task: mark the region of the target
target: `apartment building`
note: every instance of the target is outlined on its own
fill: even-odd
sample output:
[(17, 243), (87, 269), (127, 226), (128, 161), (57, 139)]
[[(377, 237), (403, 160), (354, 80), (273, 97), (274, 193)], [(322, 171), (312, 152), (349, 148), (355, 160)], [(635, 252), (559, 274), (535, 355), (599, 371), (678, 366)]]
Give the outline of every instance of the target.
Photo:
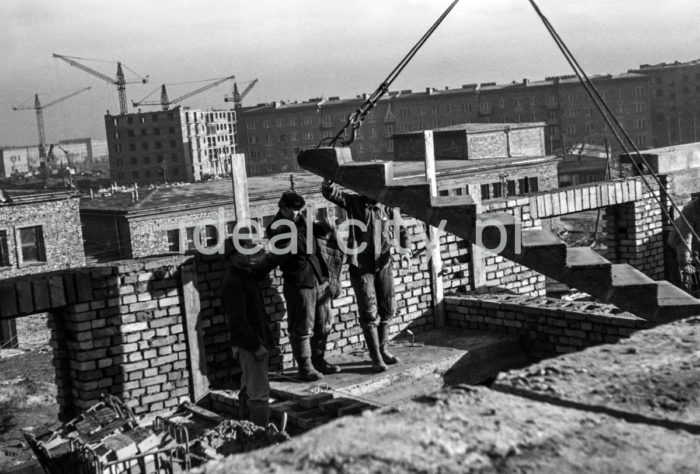
[(0, 147), (0, 179), (5, 178), (10, 178), (14, 176), (23, 175), (29, 171), (29, 167), (27, 151), (26, 147)]
[(105, 123), (109, 154), (110, 172), (112, 179), (119, 184), (145, 184), (169, 182), (195, 182), (226, 174), (230, 166), (226, 163), (236, 151), (236, 113), (232, 110), (200, 110), (177, 107), (167, 111), (142, 112), (120, 115), (105, 115)]
[(629, 73), (642, 74), (650, 78), (650, 82), (652, 101), (652, 125), (653, 129), (652, 144), (655, 148), (685, 143), (696, 142), (700, 137), (700, 59), (684, 62), (676, 61), (672, 63), (664, 63), (653, 65), (643, 65)]
[[(575, 76), (556, 76), (540, 81), (523, 81), (500, 85), (495, 83), (467, 84), (457, 89), (441, 89), (429, 88), (419, 92), (408, 90), (390, 92), (380, 100), (364, 122), (352, 146), (353, 155), (359, 160), (394, 159), (392, 138), (393, 134), (445, 127), (465, 123), (507, 123), (546, 122), (545, 143), (547, 154), (584, 143), (602, 144), (606, 138), (610, 139), (614, 153), (621, 151), (594, 105)], [(366, 95), (350, 99), (335, 97), (310, 99), (304, 102), (276, 102), (243, 108), (240, 115), (242, 151), (247, 155), (250, 176), (296, 170), (295, 159), (300, 150), (316, 146), (325, 138), (334, 136), (344, 125), (348, 116), (362, 104)], [(593, 76), (592, 81), (640, 148), (650, 147), (652, 134), (650, 78), (643, 74), (630, 72), (618, 75)]]

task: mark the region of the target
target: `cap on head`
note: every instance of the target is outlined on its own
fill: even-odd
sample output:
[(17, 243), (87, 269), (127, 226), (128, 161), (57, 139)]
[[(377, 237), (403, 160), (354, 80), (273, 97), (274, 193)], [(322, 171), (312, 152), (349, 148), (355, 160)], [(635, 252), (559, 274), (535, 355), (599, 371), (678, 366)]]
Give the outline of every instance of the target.
[(293, 191), (285, 191), (282, 195), (277, 206), (290, 208), (296, 210), (300, 210), (305, 206), (305, 201), (303, 197)]

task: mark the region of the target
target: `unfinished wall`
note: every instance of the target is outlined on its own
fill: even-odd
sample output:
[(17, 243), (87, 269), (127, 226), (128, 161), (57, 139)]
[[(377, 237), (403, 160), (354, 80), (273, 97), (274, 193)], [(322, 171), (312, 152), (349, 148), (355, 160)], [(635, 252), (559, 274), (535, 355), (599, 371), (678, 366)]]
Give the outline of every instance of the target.
[(628, 263), (655, 280), (663, 279), (665, 274), (664, 263), (664, 237), (663, 233), (664, 221), (661, 208), (658, 201), (659, 195), (659, 188), (655, 183), (651, 183), (653, 192), (645, 186), (639, 194), (637, 200), (605, 208), (606, 236), (606, 242), (607, 250), (604, 256), (613, 263)]
[(611, 305), (580, 302), (581, 303), (567, 302), (551, 298), (536, 298), (507, 295), (466, 295), (446, 297), (445, 302), (448, 325), (467, 328), (522, 335), (530, 349), (541, 355), (572, 352), (592, 345), (613, 342), (630, 335), (637, 330), (651, 326), (648, 322), (629, 313), (622, 313)]

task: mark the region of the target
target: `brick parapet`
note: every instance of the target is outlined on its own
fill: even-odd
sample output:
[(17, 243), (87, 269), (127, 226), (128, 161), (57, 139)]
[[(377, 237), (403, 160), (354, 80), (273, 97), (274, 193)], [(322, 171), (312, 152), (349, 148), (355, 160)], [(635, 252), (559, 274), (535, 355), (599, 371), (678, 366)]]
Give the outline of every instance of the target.
[(583, 302), (577, 303), (542, 297), (535, 298), (511, 295), (462, 295), (445, 297), (448, 326), (460, 327), (512, 334), (522, 336), (531, 350), (541, 355), (572, 352), (593, 345), (616, 341), (631, 334), (637, 330), (650, 327), (650, 323), (629, 313), (623, 313), (610, 305)]

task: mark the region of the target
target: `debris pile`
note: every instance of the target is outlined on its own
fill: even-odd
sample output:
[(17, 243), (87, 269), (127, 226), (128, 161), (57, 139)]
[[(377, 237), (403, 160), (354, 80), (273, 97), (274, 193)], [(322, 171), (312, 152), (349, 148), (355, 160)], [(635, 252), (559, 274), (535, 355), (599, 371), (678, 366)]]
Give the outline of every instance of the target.
[(130, 409), (120, 399), (104, 394), (101, 401), (83, 412), (79, 416), (55, 430), (35, 435), (26, 434), (27, 441), (45, 471), (51, 473), (140, 473), (185, 471), (211, 460), (235, 453), (250, 451), (289, 440), (289, 435), (271, 424), (266, 427), (260, 427), (248, 421), (230, 420), (203, 408), (185, 402), (169, 415), (156, 418), (150, 426), (135, 417)]
[(192, 446), (192, 453), (212, 459), (224, 457), (233, 454), (251, 451), (287, 441), (291, 437), (284, 431), (279, 431), (272, 423), (265, 428), (245, 420), (224, 420), (222, 423), (206, 431)]

